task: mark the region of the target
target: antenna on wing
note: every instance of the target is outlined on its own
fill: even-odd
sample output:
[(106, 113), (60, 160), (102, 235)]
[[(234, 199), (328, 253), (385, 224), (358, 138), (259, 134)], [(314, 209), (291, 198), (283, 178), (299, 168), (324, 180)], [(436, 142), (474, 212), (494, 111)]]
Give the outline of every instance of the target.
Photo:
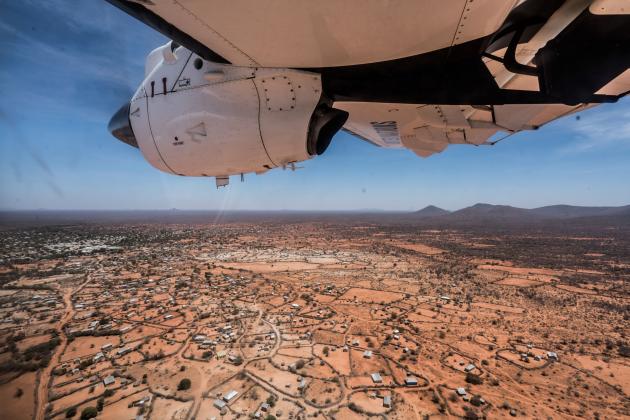
[(486, 145), (493, 146), (499, 142), (517, 133), (517, 131), (513, 131), (502, 137), (494, 141), (487, 141), (481, 144), (482, 145)]

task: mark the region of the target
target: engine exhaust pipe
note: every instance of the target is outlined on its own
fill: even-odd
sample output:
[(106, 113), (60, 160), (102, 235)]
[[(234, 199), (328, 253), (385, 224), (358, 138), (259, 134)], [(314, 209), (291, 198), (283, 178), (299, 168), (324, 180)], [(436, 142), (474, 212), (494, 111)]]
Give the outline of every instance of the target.
[(333, 137), (343, 126), (348, 119), (349, 113), (345, 111), (333, 108), (325, 104), (320, 104), (315, 110), (310, 120), (307, 139), (307, 150), (310, 155), (320, 155), (324, 153), (330, 144)]

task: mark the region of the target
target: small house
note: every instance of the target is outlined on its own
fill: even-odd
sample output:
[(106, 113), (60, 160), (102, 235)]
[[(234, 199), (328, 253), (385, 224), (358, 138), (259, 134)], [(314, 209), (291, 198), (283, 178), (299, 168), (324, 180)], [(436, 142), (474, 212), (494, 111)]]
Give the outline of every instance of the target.
[(231, 390), (223, 396), (223, 400), (227, 402), (229, 402), (233, 399), (238, 395), (238, 391), (234, 390)]

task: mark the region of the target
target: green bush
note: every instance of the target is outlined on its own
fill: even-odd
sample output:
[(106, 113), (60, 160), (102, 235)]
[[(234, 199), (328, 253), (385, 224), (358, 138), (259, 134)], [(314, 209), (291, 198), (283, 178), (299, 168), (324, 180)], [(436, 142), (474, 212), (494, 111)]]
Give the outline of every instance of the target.
[(81, 420), (86, 420), (97, 417), (98, 413), (98, 410), (94, 407), (91, 407), (91, 406), (84, 409), (81, 414)]
[(478, 385), (483, 383), (483, 379), (478, 375), (468, 372), (466, 375), (466, 379), (465, 379), (467, 383)]
[(67, 418), (71, 418), (75, 416), (77, 412), (77, 411), (75, 407), (71, 407), (66, 410), (65, 417)]
[(180, 391), (184, 390), (188, 390), (191, 386), (191, 382), (190, 379), (186, 378), (184, 378), (179, 382), (178, 387), (177, 389)]
[(475, 412), (471, 410), (467, 410), (464, 415), (464, 419), (469, 420), (478, 420), (479, 418), (479, 417), (476, 412)]
[(351, 402), (348, 404), (348, 408), (353, 411), (360, 414), (364, 413), (364, 410), (353, 402)]

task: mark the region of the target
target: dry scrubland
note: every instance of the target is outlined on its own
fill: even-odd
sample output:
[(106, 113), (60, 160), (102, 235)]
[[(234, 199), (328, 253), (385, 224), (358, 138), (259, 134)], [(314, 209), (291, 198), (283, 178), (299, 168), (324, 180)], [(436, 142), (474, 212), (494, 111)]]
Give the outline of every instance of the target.
[(9, 419), (88, 417), (111, 419), (314, 418), (340, 419), (379, 418), (395, 419), (434, 418), (627, 418), (630, 414), (630, 366), (628, 342), (630, 255), (630, 233), (622, 228), (585, 231), (577, 229), (439, 229), (407, 225), (329, 222), (239, 223), (216, 225), (87, 225), (10, 229), (0, 232), (0, 418)]

